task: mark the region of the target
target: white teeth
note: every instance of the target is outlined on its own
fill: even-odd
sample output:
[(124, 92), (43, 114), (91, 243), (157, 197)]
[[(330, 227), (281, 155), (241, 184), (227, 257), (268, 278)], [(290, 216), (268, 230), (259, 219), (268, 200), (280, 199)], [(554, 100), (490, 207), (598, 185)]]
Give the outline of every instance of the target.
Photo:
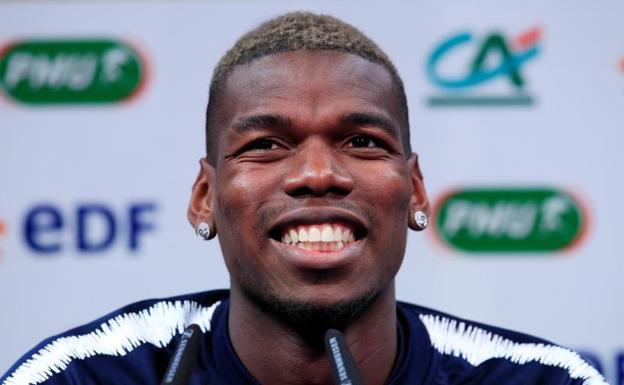
[(341, 249), (349, 243), (354, 242), (355, 240), (352, 230), (340, 225), (323, 224), (319, 225), (299, 226), (297, 229), (293, 228), (286, 230), (282, 236), (282, 243), (295, 245), (306, 250), (323, 251), (336, 251)]
[(335, 227), (335, 229), (333, 235), (333, 240), (337, 242), (340, 241), (342, 241), (342, 231), (340, 227)]
[(321, 251), (337, 251), (345, 247), (345, 243), (341, 242), (299, 242), (294, 245), (298, 247), (306, 250)]
[(324, 242), (331, 242), (335, 241), (332, 229), (330, 225), (324, 225), (322, 228), (321, 237), (321, 241)]
[(311, 242), (317, 242), (321, 241), (321, 235), (320, 230), (315, 226), (311, 226), (308, 233), (308, 241)]
[(299, 238), (297, 233), (294, 229), (290, 229), (288, 233), (290, 235), (291, 241), (294, 245), (295, 244), (299, 241)]

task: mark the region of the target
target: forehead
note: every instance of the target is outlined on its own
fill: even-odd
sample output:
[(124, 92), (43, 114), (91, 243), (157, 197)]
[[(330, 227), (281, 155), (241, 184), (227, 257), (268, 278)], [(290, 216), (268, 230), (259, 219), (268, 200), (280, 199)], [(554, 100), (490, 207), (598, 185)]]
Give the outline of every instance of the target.
[(375, 112), (385, 116), (399, 125), (401, 113), (400, 103), (392, 76), (385, 67), (355, 55), (334, 51), (309, 51), (303, 50), (265, 56), (248, 64), (236, 66), (227, 77), (220, 93), (219, 107), (215, 112), (215, 126), (220, 128), (220, 136), (231, 127), (237, 118), (245, 115), (271, 113), (285, 114), (294, 120), (308, 120), (328, 119), (346, 112)]

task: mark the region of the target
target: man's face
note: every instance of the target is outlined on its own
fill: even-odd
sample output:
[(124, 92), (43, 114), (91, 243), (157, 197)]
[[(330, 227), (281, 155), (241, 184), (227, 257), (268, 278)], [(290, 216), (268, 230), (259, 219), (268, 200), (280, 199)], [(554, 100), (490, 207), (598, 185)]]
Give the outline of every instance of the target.
[(205, 196), (217, 227), (222, 251), (231, 276), (232, 290), (257, 298), (331, 307), (363, 297), (370, 298), (390, 287), (402, 261), (405, 250), (407, 226), (411, 208), (422, 209), (427, 203), (415, 158), (405, 153), (401, 137), (401, 110), (391, 76), (385, 68), (354, 55), (325, 51), (297, 51), (267, 56), (249, 64), (236, 67), (227, 78), (214, 119), (214, 127), (220, 130), (215, 148), (217, 162), (214, 169), (204, 161), (209, 193)]

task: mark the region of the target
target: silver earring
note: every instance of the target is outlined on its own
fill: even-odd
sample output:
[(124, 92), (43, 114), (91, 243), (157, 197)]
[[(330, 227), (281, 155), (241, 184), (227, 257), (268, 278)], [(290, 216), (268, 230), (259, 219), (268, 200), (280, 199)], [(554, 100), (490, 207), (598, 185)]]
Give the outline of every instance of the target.
[(428, 218), (426, 214), (424, 212), (420, 211), (416, 211), (414, 214), (414, 219), (416, 224), (419, 228), (420, 230), (424, 230), (428, 225)]
[(196, 232), (198, 236), (204, 240), (209, 240), (211, 237), (211, 229), (209, 224), (205, 222), (200, 222), (196, 229)]

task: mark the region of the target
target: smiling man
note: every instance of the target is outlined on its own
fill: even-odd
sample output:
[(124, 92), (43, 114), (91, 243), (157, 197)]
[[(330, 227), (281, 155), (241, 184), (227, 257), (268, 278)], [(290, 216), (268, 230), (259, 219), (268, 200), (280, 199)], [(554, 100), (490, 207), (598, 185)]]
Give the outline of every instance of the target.
[(574, 352), (533, 337), (465, 320), (395, 300), (394, 280), (405, 254), (407, 230), (425, 230), (429, 206), (416, 154), (411, 152), (406, 99), (401, 79), (386, 55), (359, 31), (335, 18), (296, 12), (273, 19), (242, 37), (220, 62), (213, 75), (206, 121), (207, 154), (194, 185), (187, 217), (200, 236), (208, 241), (217, 234), (231, 279), (230, 291), (214, 291), (130, 305), (101, 319), (48, 340), (23, 357), (1, 380), (0, 384), (158, 384), (169, 362), (177, 362), (175, 351), (185, 327), (194, 323), (206, 332), (199, 341), (199, 353), (189, 373), (191, 384), (333, 384), (332, 371), (322, 336), (330, 328), (341, 330), (365, 384), (604, 384), (604, 379)]

